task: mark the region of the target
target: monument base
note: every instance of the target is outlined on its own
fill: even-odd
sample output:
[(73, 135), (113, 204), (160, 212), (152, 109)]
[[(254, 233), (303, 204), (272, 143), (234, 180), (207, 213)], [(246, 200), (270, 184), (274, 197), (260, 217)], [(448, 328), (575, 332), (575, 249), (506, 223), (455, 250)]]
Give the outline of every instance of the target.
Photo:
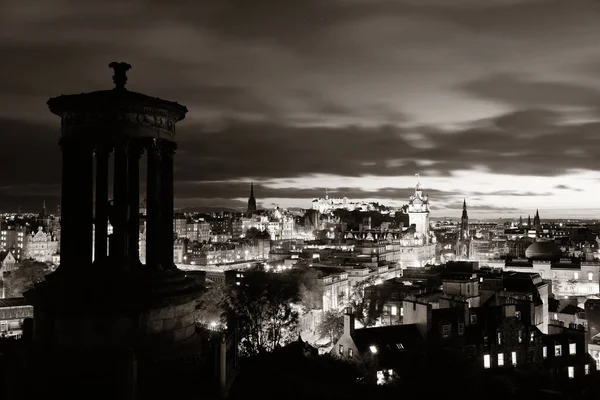
[(194, 280), (186, 277), (184, 272), (176, 269), (155, 271), (135, 268), (120, 272), (106, 273), (99, 265), (80, 269), (61, 267), (25, 295), (34, 308), (33, 337), (29, 365), (32, 373), (40, 377), (40, 388), (45, 387), (44, 393), (64, 397), (63, 392), (76, 390), (87, 398), (102, 393), (102, 398), (144, 399), (159, 393), (165, 395), (197, 389), (202, 377), (210, 377), (215, 369), (214, 351), (196, 331), (195, 312), (201, 289)]

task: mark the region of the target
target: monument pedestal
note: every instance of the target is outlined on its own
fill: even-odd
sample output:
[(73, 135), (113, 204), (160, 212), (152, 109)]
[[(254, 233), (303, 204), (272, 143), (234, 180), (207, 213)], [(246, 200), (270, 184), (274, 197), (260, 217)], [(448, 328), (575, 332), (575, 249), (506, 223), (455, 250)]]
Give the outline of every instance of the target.
[(34, 333), (31, 366), (48, 365), (48, 369), (35, 367), (32, 372), (51, 376), (45, 391), (67, 387), (70, 380), (77, 381), (78, 390), (93, 390), (98, 385), (115, 391), (109, 398), (132, 398), (134, 392), (148, 392), (148, 386), (155, 392), (172, 392), (173, 388), (185, 389), (185, 380), (201, 381), (202, 341), (196, 334), (195, 313), (200, 287), (180, 270), (157, 271), (137, 269), (127, 272), (106, 273), (106, 266), (93, 266), (75, 271), (62, 267), (25, 295), (34, 307)]

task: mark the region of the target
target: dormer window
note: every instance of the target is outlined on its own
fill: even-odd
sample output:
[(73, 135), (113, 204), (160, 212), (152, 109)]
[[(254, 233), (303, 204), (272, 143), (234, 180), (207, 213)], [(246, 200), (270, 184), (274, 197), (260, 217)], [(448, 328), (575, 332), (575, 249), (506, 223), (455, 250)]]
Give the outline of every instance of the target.
[(343, 355), (343, 351), (344, 349), (343, 345), (340, 344), (339, 347), (339, 355)]

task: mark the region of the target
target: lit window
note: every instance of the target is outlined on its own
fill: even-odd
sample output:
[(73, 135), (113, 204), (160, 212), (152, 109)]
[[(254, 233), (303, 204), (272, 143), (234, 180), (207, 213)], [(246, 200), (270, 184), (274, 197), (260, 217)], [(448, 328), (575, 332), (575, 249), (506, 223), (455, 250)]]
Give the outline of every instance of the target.
[(515, 311), (515, 316), (517, 319), (521, 319), (521, 312), (519, 311)]
[(593, 274), (594, 273), (590, 272), (588, 274), (588, 279), (589, 281), (593, 281)]
[(575, 355), (576, 353), (576, 344), (574, 343), (570, 343), (569, 346), (569, 354), (571, 355)]
[(447, 324), (442, 326), (442, 333), (445, 337), (446, 336), (450, 335), (451, 331), (451, 325), (449, 324)]
[(535, 336), (534, 332), (531, 332), (530, 335), (530, 342), (534, 342)]
[(403, 344), (401, 343), (397, 343), (396, 345), (399, 350), (404, 350)]
[(503, 353), (499, 353), (497, 357), (498, 359), (498, 366), (504, 366), (504, 355)]
[(574, 377), (574, 368), (573, 366), (569, 366), (568, 369), (568, 377), (571, 379), (575, 378)]
[(503, 333), (499, 332), (497, 334), (497, 341), (498, 345), (501, 345), (502, 343), (502, 334)]
[(353, 350), (354, 349), (350, 348), (348, 350), (348, 358), (351, 359), (353, 358)]
[(584, 369), (585, 375), (589, 375), (590, 371), (590, 366), (589, 364), (585, 364), (584, 367)]
[(511, 354), (512, 364), (516, 366), (517, 364), (517, 353), (513, 351)]
[(392, 307), (391, 305), (391, 314), (394, 316), (398, 315), (397, 314), (397, 306), (393, 305)]
[(518, 343), (522, 343), (522, 340), (523, 336), (522, 331), (518, 331), (517, 335), (518, 339)]
[(555, 355), (556, 357), (560, 357), (562, 354), (562, 347), (559, 343), (559, 345), (555, 345)]
[(373, 345), (371, 345), (370, 348), (371, 353), (376, 354), (377, 354), (378, 350), (377, 352), (377, 347)]
[(483, 360), (484, 358), (484, 368), (489, 369), (491, 366), (491, 359), (489, 354), (485, 354)]
[(403, 316), (403, 307), (401, 307), (400, 310), (400, 315)]
[(339, 347), (339, 354), (342, 355), (343, 355), (343, 345), (340, 344)]
[(542, 350), (544, 360), (546, 357), (547, 359), (547, 348), (545, 345)]
[(578, 272), (574, 272), (574, 279), (577, 280), (579, 276)]

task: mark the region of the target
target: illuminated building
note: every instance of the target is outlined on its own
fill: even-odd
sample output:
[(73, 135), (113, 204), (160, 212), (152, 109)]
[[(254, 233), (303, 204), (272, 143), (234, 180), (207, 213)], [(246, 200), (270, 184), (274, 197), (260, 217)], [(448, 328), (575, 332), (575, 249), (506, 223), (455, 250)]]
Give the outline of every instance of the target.
[(3, 274), (6, 272), (10, 272), (13, 271), (17, 262), (15, 258), (10, 250), (6, 251), (0, 251), (0, 280), (4, 279), (3, 278)]
[(312, 200), (312, 209), (317, 211), (322, 214), (328, 214), (337, 209), (344, 209), (350, 211), (356, 210), (367, 211), (371, 211), (375, 209), (373, 204), (363, 201), (354, 201), (350, 200), (346, 197), (336, 198), (330, 198), (327, 189), (326, 194), (324, 198), (318, 198)]
[(42, 226), (39, 225), (37, 233), (31, 233), (25, 243), (23, 259), (33, 259), (40, 262), (53, 262), (53, 257), (57, 255), (58, 251), (58, 242), (52, 234), (44, 232)]
[(429, 200), (427, 195), (424, 195), (420, 182), (417, 182), (414, 194), (410, 196), (408, 206), (409, 223), (410, 227), (415, 226), (415, 239), (419, 239), (423, 240), (423, 244), (427, 244), (430, 242), (429, 209)]
[(536, 272), (544, 279), (552, 281), (552, 293), (560, 298), (572, 296), (583, 298), (598, 295), (600, 291), (600, 263), (596, 261), (574, 261), (570, 258), (562, 258), (562, 252), (553, 241), (539, 241), (530, 245), (525, 252), (526, 258), (503, 260), (489, 260), (483, 263), (492, 267), (501, 268), (506, 271), (527, 272)]
[(25, 227), (8, 227), (0, 231), (0, 251), (5, 251), (10, 250), (17, 260), (20, 261), (21, 260), (28, 236)]

